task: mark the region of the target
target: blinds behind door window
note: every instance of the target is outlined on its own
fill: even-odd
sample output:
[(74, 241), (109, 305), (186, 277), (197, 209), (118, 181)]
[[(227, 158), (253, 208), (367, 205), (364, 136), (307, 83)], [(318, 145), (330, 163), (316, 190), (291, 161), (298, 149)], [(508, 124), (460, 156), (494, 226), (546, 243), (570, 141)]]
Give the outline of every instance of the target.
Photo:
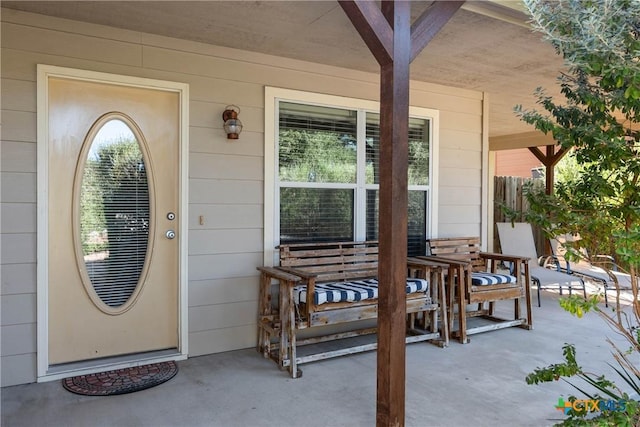
[(127, 302), (139, 284), (147, 253), (149, 236), (150, 210), (149, 189), (145, 162), (138, 142), (132, 132), (114, 137), (108, 130), (115, 127), (114, 120), (106, 124), (97, 134), (88, 153), (84, 167), (80, 198), (80, 237), (85, 267), (93, 289), (103, 303), (110, 307), (119, 307)]

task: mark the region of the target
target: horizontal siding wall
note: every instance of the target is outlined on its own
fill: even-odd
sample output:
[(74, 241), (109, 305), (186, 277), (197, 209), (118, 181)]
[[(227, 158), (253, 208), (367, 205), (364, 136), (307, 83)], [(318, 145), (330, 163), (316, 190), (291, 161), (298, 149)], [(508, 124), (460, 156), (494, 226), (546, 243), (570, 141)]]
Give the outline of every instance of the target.
[[(33, 382), (36, 374), (36, 63), (188, 83), (190, 87), (189, 222), (189, 343), (191, 356), (255, 346), (258, 284), (257, 267), (263, 263), (264, 86), (271, 86), (373, 100), (379, 97), (379, 79), (377, 75), (186, 41), (2, 9), (2, 154), (1, 171), (2, 245), (2, 385)], [(411, 95), (412, 105), (440, 110), (440, 172), (439, 235), (450, 235), (469, 230), (477, 234), (480, 226), (480, 197), (482, 93), (414, 82)], [(229, 142), (222, 129), (221, 114), (227, 104), (238, 104), (244, 128), (239, 141)]]

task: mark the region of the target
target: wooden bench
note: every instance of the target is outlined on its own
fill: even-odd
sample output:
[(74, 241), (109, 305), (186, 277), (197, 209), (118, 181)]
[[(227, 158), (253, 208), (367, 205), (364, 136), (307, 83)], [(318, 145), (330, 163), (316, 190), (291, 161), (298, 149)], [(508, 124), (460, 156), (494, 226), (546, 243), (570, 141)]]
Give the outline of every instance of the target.
[[(493, 253), (481, 252), (479, 237), (463, 237), (459, 238), (436, 238), (427, 240), (431, 256), (418, 258), (445, 262), (449, 265), (447, 276), (447, 303), (449, 311), (449, 331), (454, 333), (453, 323), (455, 306), (457, 306), (458, 329), (455, 333), (463, 344), (468, 342), (468, 335), (514, 326), (532, 330), (531, 300), (529, 284), (529, 258)], [(495, 301), (514, 299), (514, 315), (512, 320), (494, 316)], [(493, 322), (471, 328), (467, 327), (467, 318), (480, 316)], [(500, 263), (512, 264), (513, 271), (500, 273), (497, 268)], [(526, 316), (522, 316), (520, 303), (523, 298), (526, 306)], [(477, 310), (468, 310), (467, 305), (478, 304)]]
[[(303, 356), (298, 355), (297, 348), (302, 345), (319, 343), (331, 340), (351, 338), (376, 332), (376, 327), (359, 325), (353, 329), (327, 332), (327, 326), (347, 324), (377, 317), (378, 242), (369, 241), (365, 242), (340, 242), (279, 245), (280, 267), (257, 267), (261, 274), (258, 328), (258, 350), (265, 356), (276, 360), (281, 369), (288, 369), (293, 379), (301, 375), (298, 365), (313, 361), (376, 349), (377, 343), (353, 344), (345, 348), (321, 351)], [(448, 327), (446, 306), (444, 302), (444, 285), (442, 264), (410, 258), (407, 264), (407, 295), (406, 300), (407, 322), (406, 343), (429, 340), (442, 346), (448, 345)], [(299, 332), (313, 328), (322, 332), (301, 338)]]

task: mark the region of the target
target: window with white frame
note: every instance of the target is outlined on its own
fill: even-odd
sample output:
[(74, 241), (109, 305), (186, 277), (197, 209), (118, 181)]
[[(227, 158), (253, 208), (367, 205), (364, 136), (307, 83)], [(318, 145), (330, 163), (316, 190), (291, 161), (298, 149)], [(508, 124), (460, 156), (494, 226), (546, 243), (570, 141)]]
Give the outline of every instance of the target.
[[(347, 98), (336, 98), (336, 103), (319, 103), (306, 100), (274, 98), (274, 175), (274, 243), (370, 240), (378, 240), (379, 138), (379, 116), (376, 103), (354, 101), (351, 107)], [(436, 111), (422, 109), (423, 114), (413, 114), (409, 123), (409, 171), (408, 255), (425, 254), (425, 241), (429, 234), (432, 203), (431, 187), (434, 123), (438, 121)], [(324, 101), (332, 101), (328, 95)]]

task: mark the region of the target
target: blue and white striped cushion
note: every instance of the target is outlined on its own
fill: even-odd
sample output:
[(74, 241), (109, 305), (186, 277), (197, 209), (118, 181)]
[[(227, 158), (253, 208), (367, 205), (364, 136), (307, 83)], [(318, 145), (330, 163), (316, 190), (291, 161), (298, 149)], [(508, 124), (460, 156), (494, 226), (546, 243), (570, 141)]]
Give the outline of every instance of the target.
[[(378, 297), (378, 283), (377, 279), (366, 279), (347, 282), (340, 282), (319, 284), (315, 284), (314, 303), (318, 305), (333, 302), (355, 302)], [(426, 292), (428, 289), (428, 281), (423, 279), (407, 278), (406, 293)], [(294, 287), (294, 299), (295, 303), (306, 302), (307, 294), (307, 289), (305, 285)]]
[(516, 283), (518, 279), (514, 276), (503, 274), (494, 273), (476, 272), (472, 272), (472, 285), (478, 286), (487, 285), (503, 284)]

